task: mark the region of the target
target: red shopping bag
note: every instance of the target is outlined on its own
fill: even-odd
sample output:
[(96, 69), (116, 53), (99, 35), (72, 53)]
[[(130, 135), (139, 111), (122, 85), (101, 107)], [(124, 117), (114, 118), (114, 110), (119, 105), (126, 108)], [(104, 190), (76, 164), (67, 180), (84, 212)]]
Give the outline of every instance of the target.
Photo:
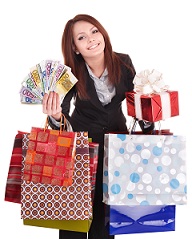
[(90, 165), (90, 175), (91, 187), (91, 191), (92, 199), (94, 199), (95, 187), (96, 180), (96, 176), (98, 161), (98, 156), (99, 144), (94, 142), (89, 142), (89, 149)]
[(95, 186), (96, 175), (98, 162), (98, 153), (99, 145), (98, 143), (90, 142), (89, 143), (89, 147), (90, 163), (90, 171), (91, 181), (92, 187)]
[(18, 132), (15, 137), (13, 145), (13, 148), (11, 156), (9, 168), (7, 178), (5, 190), (5, 195), (4, 200), (7, 201), (15, 203), (21, 203), (21, 184), (22, 164), (22, 141), (23, 135), (27, 134), (26, 133), (18, 131)]
[(74, 161), (76, 146), (76, 140), (77, 132), (68, 132), (64, 130), (58, 130), (48, 129), (48, 127), (42, 128), (32, 127), (29, 137), (28, 147), (24, 164), (24, 180), (29, 181), (36, 183), (40, 183), (47, 184), (63, 186), (68, 186), (72, 184), (74, 169)]

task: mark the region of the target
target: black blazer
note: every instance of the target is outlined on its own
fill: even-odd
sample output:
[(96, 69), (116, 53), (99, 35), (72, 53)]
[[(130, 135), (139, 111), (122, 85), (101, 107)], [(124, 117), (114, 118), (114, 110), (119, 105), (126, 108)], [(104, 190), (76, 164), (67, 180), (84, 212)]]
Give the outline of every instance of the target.
[[(75, 108), (71, 116), (69, 114), (71, 101), (75, 91), (75, 85), (65, 97), (62, 103), (62, 112), (70, 122), (74, 131), (88, 131), (90, 136), (94, 141), (99, 143), (103, 143), (103, 134), (109, 131), (127, 131), (126, 123), (126, 119), (123, 113), (122, 108), (122, 102), (125, 98), (125, 92), (133, 90), (133, 80), (134, 74), (129, 70), (122, 63), (121, 68), (122, 75), (119, 83), (116, 87), (116, 94), (108, 105), (104, 106), (101, 103), (98, 98), (96, 90), (94, 84), (94, 82), (89, 75), (87, 70), (86, 75), (86, 88), (90, 98), (89, 100), (82, 100), (76, 95), (74, 104)], [(117, 53), (123, 62), (129, 65), (134, 69), (132, 62), (129, 56), (124, 54)]]
[[(99, 191), (98, 196), (102, 202), (102, 179), (104, 144), (104, 134), (108, 132), (127, 132), (126, 118), (122, 110), (122, 102), (125, 98), (125, 92), (132, 91), (134, 86), (133, 83), (133, 79), (135, 75), (122, 62), (121, 69), (122, 74), (121, 77), (120, 82), (116, 87), (116, 94), (110, 103), (104, 106), (101, 103), (98, 98), (96, 90), (94, 85), (94, 81), (90, 77), (87, 70), (86, 75), (86, 88), (90, 98), (89, 100), (81, 100), (75, 92), (76, 92), (75, 86), (68, 92), (64, 99), (62, 103), (62, 112), (66, 117), (71, 124), (73, 131), (79, 132), (80, 131), (88, 131), (88, 136), (93, 139), (91, 141), (99, 143), (99, 154), (97, 172), (97, 180), (96, 184)], [(122, 61), (131, 66), (135, 72), (135, 70), (131, 60), (129, 56), (125, 54), (115, 53), (118, 54)], [(75, 108), (71, 115), (69, 115), (70, 109), (71, 101), (75, 94), (75, 99), (74, 104)], [(50, 126), (55, 129), (59, 129), (53, 125), (50, 120)]]

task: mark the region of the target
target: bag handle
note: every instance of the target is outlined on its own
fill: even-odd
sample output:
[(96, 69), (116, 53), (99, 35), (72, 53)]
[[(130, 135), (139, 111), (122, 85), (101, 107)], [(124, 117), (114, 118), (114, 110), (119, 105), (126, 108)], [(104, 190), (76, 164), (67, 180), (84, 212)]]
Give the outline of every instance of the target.
[[(169, 129), (162, 129), (161, 126), (161, 122), (159, 121), (155, 123), (158, 123), (158, 127), (159, 125), (158, 129), (156, 129), (154, 128), (150, 133), (146, 133), (146, 135), (173, 135), (173, 133), (169, 131), (171, 130)], [(133, 118), (131, 123), (130, 124), (129, 129), (128, 133), (129, 131), (129, 135), (138, 134), (143, 135), (141, 134), (145, 134), (141, 131), (136, 131), (136, 127), (138, 123), (138, 120), (135, 118)]]
[[(139, 124), (140, 125), (139, 121), (138, 119), (133, 117), (132, 120), (132, 122), (130, 122), (130, 125), (128, 130), (130, 135), (133, 134), (135, 134), (136, 130), (136, 126)], [(160, 135), (162, 134), (161, 123), (159, 120), (158, 123), (159, 127), (156, 131), (155, 127), (155, 123), (154, 122), (150, 122), (154, 124), (154, 128), (149, 132), (145, 133), (143, 131), (142, 126), (140, 126), (141, 130), (142, 130), (143, 134), (156, 134)]]
[[(61, 112), (60, 123), (60, 129), (59, 130), (61, 135), (62, 131), (65, 131), (65, 129), (67, 125), (66, 121), (67, 122), (65, 115), (62, 113)], [(44, 132), (47, 128), (48, 130), (49, 125), (48, 116), (47, 114), (45, 125), (44, 128)]]

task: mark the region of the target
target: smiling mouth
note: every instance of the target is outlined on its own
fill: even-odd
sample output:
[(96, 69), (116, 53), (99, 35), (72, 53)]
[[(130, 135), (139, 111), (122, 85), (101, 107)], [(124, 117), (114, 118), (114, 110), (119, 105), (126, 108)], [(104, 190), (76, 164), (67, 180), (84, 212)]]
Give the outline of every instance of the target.
[(96, 44), (92, 45), (92, 46), (87, 49), (90, 50), (91, 50), (97, 47), (99, 44)]

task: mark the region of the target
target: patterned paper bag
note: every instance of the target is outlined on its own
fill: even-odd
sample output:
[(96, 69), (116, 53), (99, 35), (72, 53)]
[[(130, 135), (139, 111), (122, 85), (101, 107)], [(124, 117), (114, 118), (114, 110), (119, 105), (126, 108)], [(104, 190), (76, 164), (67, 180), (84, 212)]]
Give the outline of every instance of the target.
[(67, 187), (63, 186), (51, 185), (47, 185), (39, 183), (35, 183), (28, 181), (23, 180), (21, 187), (21, 215), (22, 219), (35, 219), (76, 220), (89, 220), (92, 216), (92, 208), (91, 189), (90, 174), (89, 157), (89, 153), (88, 132), (78, 132), (76, 142), (76, 149), (75, 164), (73, 181), (72, 185)]

